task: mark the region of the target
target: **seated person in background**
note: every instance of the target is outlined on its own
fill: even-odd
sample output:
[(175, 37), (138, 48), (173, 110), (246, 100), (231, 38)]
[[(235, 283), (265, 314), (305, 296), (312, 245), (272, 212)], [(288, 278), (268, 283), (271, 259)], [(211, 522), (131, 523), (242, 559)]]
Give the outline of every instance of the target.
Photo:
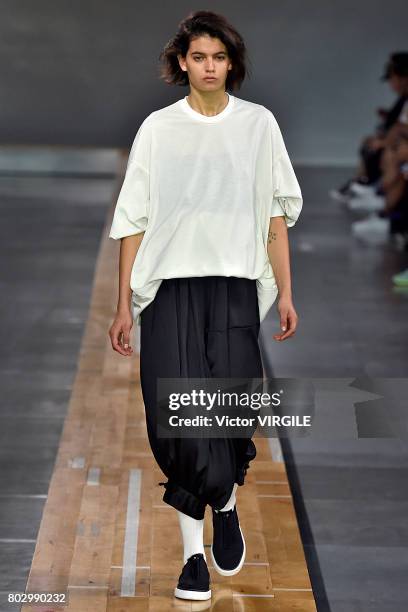
[(408, 52), (401, 52), (392, 54), (386, 65), (385, 72), (382, 79), (387, 81), (392, 89), (398, 94), (398, 98), (390, 110), (378, 109), (378, 113), (383, 117), (383, 122), (377, 126), (377, 133), (369, 136), (364, 139), (359, 151), (361, 158), (360, 164), (355, 176), (348, 180), (343, 186), (336, 190), (328, 192), (333, 199), (345, 202), (357, 195), (375, 194), (377, 185), (381, 175), (381, 158), (389, 136), (394, 137), (398, 129), (396, 125), (406, 122), (408, 95)]
[[(401, 214), (400, 218), (394, 219), (394, 225), (391, 229), (391, 231), (395, 230), (395, 223), (399, 224), (405, 236), (408, 236), (408, 155), (408, 138), (402, 138), (397, 153), (399, 160), (401, 173), (405, 180), (405, 189), (400, 201), (394, 209), (394, 214), (395, 218), (399, 211)], [(395, 285), (399, 287), (408, 287), (408, 268), (405, 269), (391, 277)], [(405, 246), (405, 250), (408, 251), (408, 239), (406, 239)]]
[(408, 125), (404, 125), (405, 130), (401, 130), (390, 145), (385, 148), (381, 163), (382, 173), (381, 183), (385, 196), (385, 205), (383, 210), (379, 214), (384, 217), (389, 217), (391, 221), (390, 232), (395, 233), (408, 234), (408, 129)]
[(383, 211), (387, 205), (388, 200), (394, 201), (391, 184), (399, 170), (396, 160), (396, 152), (401, 140), (407, 136), (408, 132), (408, 100), (406, 100), (398, 118), (396, 122), (391, 126), (386, 134), (382, 139), (380, 151), (379, 164), (380, 177), (375, 184), (375, 190), (371, 191), (367, 188), (362, 192), (358, 194), (356, 193), (348, 199), (347, 205), (350, 210), (362, 212), (372, 212)]
[(393, 145), (397, 141), (399, 136), (408, 132), (408, 99), (406, 99), (399, 115), (396, 122), (394, 122), (383, 139), (384, 147)]
[(394, 136), (391, 142), (385, 146), (381, 160), (381, 172), (380, 187), (383, 193), (381, 209), (370, 214), (365, 220), (352, 222), (351, 230), (354, 235), (365, 242), (381, 244), (387, 242), (390, 233), (395, 241), (400, 243), (402, 250), (408, 251), (408, 125), (404, 125), (399, 131), (398, 135)]

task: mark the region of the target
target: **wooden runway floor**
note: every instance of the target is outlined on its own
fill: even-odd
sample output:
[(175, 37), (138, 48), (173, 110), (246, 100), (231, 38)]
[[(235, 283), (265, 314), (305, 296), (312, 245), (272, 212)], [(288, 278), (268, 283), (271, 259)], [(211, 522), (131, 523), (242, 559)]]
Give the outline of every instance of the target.
[(212, 610), (234, 612), (255, 611), (308, 612), (316, 609), (284, 463), (272, 460), (271, 445), (279, 442), (256, 436), (257, 456), (248, 471), (245, 486), (237, 489), (239, 515), (247, 546), (246, 561), (240, 573), (233, 577), (221, 577), (211, 566), (209, 549), (212, 535), (211, 510), (206, 508), (204, 538), (211, 577), (212, 600), (205, 602), (187, 602), (173, 597), (173, 591), (182, 568), (182, 545), (176, 510), (162, 501), (164, 489), (156, 484), (166, 478), (155, 463), (148, 441), (140, 383), (137, 347), (137, 329), (133, 339), (134, 355), (128, 359), (112, 351), (108, 334), (117, 299), (117, 280), (118, 243), (108, 239), (109, 218), (101, 242), (90, 310), (81, 348), (77, 372), (41, 523), (27, 585), (26, 592), (67, 593), (68, 605), (61, 607), (50, 604), (39, 607), (23, 606), (21, 612), (63, 610), (74, 612), (153, 612), (161, 610)]

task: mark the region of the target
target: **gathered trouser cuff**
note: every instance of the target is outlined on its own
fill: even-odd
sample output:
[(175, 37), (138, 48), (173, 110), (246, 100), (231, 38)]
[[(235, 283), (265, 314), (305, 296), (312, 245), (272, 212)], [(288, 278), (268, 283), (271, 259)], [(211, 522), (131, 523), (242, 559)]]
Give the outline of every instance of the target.
[(199, 500), (196, 496), (189, 492), (179, 485), (169, 481), (158, 483), (166, 488), (165, 492), (163, 496), (163, 501), (180, 511), (198, 520), (204, 519), (206, 504)]
[[(165, 487), (165, 492), (163, 496), (163, 501), (178, 510), (191, 517), (199, 520), (203, 519), (205, 515), (206, 503), (180, 485), (169, 480), (166, 482), (161, 482), (157, 484)], [(256, 446), (251, 439), (243, 456), (241, 465), (236, 469), (235, 482), (241, 487), (244, 483), (245, 479), (250, 462), (256, 457)], [(219, 508), (216, 509), (222, 508), (229, 499), (230, 493), (227, 492), (224, 498), (218, 501)]]

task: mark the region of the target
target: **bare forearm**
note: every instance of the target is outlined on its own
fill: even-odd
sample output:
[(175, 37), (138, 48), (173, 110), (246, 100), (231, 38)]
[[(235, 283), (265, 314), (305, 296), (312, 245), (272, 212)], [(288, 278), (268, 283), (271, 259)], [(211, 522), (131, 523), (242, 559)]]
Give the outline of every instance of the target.
[(401, 122), (397, 121), (388, 131), (384, 139), (385, 146), (389, 147), (393, 147), (396, 143), (401, 135), (407, 133), (407, 125)]
[(268, 255), (277, 284), (280, 297), (285, 296), (292, 297), (291, 282), (289, 247), (287, 225), (283, 216), (270, 217), (270, 222), (268, 236), (268, 243), (267, 247)]
[(399, 163), (395, 151), (391, 147), (387, 147), (384, 151), (381, 161), (381, 168), (382, 172), (381, 181), (381, 185), (386, 193), (397, 183), (400, 176)]
[(131, 274), (134, 261), (143, 238), (145, 232), (125, 237), (121, 239), (119, 263), (119, 290), (118, 303), (117, 307), (118, 311), (124, 309), (129, 309), (132, 291), (130, 285)]

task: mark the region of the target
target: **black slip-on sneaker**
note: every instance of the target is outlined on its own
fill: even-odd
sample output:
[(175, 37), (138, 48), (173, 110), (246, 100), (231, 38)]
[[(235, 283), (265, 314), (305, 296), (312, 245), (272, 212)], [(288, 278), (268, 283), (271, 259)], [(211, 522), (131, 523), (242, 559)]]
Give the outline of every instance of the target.
[(232, 510), (224, 511), (218, 511), (212, 510), (213, 524), (213, 542), (211, 548), (211, 554), (214, 567), (218, 573), (224, 576), (231, 576), (237, 574), (242, 568), (245, 558), (246, 550), (245, 541), (241, 530), (237, 513), (236, 506)]
[(202, 553), (197, 553), (189, 557), (183, 568), (179, 578), (177, 587), (175, 588), (174, 595), (179, 598), (193, 600), (206, 600), (211, 598), (210, 577), (206, 561)]

